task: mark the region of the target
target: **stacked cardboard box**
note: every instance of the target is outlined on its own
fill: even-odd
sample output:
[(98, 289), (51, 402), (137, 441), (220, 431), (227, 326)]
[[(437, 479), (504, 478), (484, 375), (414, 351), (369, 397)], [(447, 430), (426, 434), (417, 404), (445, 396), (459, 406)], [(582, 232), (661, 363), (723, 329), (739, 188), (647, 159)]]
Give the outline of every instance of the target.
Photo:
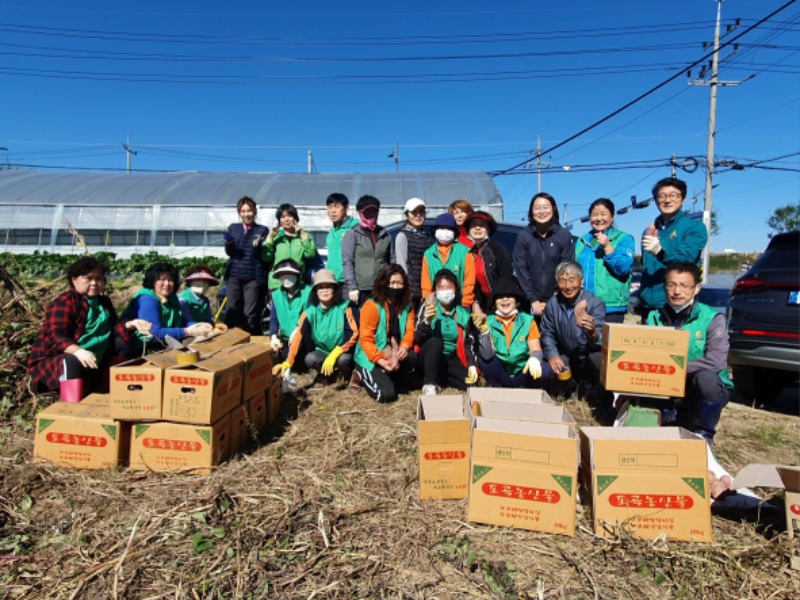
[[(250, 335), (240, 330), (233, 329), (196, 346), (202, 349), (201, 360), (192, 364), (180, 364), (181, 350), (171, 350), (142, 357), (111, 368), (110, 395), (92, 394), (76, 405), (57, 403), (40, 413), (34, 451), (36, 458), (79, 467), (98, 468), (129, 463), (132, 469), (163, 470), (205, 473), (237, 451), (255, 431), (261, 431), (269, 422), (272, 359), (268, 347), (261, 344), (247, 344)], [(276, 413), (280, 403), (280, 396), (273, 400)], [(83, 447), (79, 450), (65, 448), (69, 444)]]
[(417, 416), (419, 452), (420, 499), (453, 499), (466, 498), (468, 494), (471, 428), (471, 423), (464, 398), (460, 396), (421, 396), (418, 401)]

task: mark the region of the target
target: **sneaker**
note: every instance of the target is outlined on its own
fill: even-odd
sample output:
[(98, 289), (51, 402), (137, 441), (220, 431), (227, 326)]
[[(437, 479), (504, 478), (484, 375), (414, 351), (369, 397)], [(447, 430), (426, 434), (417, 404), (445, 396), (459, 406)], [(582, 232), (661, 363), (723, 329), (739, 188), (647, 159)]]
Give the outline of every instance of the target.
[(436, 395), (437, 393), (437, 386), (433, 384), (427, 384), (422, 386), (422, 395)]
[(357, 392), (361, 390), (361, 385), (362, 379), (358, 372), (354, 370), (351, 375), (350, 380), (347, 387), (350, 391)]

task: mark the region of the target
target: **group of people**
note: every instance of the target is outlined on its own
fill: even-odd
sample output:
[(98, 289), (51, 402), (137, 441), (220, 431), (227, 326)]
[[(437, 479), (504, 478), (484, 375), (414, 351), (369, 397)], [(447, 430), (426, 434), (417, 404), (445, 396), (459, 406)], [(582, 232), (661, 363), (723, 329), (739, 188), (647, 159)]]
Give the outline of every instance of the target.
[[(465, 389), (482, 378), (493, 387), (546, 387), (568, 392), (565, 386), (581, 381), (598, 393), (603, 323), (624, 321), (636, 246), (633, 236), (614, 227), (615, 208), (611, 199), (599, 198), (589, 208), (590, 231), (576, 239), (560, 224), (557, 203), (551, 195), (539, 192), (530, 201), (527, 227), (520, 232), (511, 254), (492, 238), (498, 227), (493, 216), (459, 199), (426, 230), (427, 205), (420, 197), (405, 203), (405, 223), (394, 239), (379, 223), (380, 200), (367, 194), (359, 198), (352, 217), (347, 196), (334, 192), (325, 201), (331, 226), (326, 238), (327, 261), (323, 266), (312, 235), (300, 227), (297, 209), (289, 203), (277, 207), (273, 228), (256, 223), (256, 201), (245, 196), (236, 203), (240, 220), (225, 231), (227, 310), (224, 324), (214, 321), (206, 291), (219, 280), (206, 268), (198, 265), (183, 276), (187, 288), (178, 295), (179, 273), (169, 264), (153, 265), (119, 320), (103, 290), (106, 269), (90, 256), (79, 259), (67, 274), (72, 287), (49, 307), (29, 362), (38, 389), (57, 389), (60, 381), (83, 377), (89, 390), (102, 387), (101, 368), (113, 360), (163, 346), (167, 336), (179, 339), (212, 333), (213, 328), (240, 327), (260, 336), (263, 307), (270, 302), (269, 341), (276, 356), (275, 375), (294, 383), (293, 372), (311, 370), (315, 386), (340, 376), (352, 389), (362, 389), (379, 402), (393, 402), (399, 393), (419, 386), (426, 395), (445, 387)], [(677, 178), (660, 180), (652, 190), (660, 213), (641, 238), (643, 268), (640, 317), (648, 325), (678, 327), (691, 331), (687, 393), (680, 413), (682, 423), (712, 440), (719, 415), (728, 398), (725, 376), (728, 338), (723, 317), (696, 301), (701, 279), (697, 265), (708, 237), (702, 224), (689, 219), (682, 210), (687, 185)]]

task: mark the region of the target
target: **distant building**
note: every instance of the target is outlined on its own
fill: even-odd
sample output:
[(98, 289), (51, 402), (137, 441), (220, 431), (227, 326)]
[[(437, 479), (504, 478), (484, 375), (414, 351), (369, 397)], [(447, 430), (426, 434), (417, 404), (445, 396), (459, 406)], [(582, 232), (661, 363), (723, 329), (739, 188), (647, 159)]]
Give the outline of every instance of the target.
[(727, 255), (735, 254), (738, 252), (734, 249), (726, 248), (727, 249), (723, 249), (723, 253)]
[(37, 250), (68, 254), (84, 252), (75, 235), (67, 229), (67, 222), (83, 236), (91, 251), (111, 251), (121, 257), (152, 251), (173, 256), (223, 256), (223, 229), (239, 219), (234, 208), (238, 199), (246, 195), (252, 197), (259, 207), (258, 222), (270, 226), (275, 223), (274, 208), (283, 203), (292, 203), (299, 211), (301, 226), (313, 234), (319, 248), (323, 249), (330, 223), (327, 219), (325, 201), (330, 192), (344, 193), (351, 201), (351, 215), (358, 197), (367, 194), (380, 198), (382, 205), (380, 221), (383, 225), (403, 219), (403, 205), (408, 198), (419, 197), (425, 200), (431, 216), (444, 212), (453, 200), (463, 199), (503, 221), (503, 202), (492, 178), (484, 172), (468, 171), (316, 174), (274, 173), (179, 173), (149, 174), (45, 173), (30, 171), (0, 170), (0, 251), (29, 254)]

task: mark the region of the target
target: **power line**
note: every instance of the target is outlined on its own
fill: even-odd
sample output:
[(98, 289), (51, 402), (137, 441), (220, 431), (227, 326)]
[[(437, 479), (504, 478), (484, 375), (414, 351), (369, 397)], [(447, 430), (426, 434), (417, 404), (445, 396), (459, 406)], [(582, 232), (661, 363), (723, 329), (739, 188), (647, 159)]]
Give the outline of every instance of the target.
[[(616, 110), (541, 153), (548, 154), (599, 126), (667, 85), (703, 62), (724, 48), (731, 46), (734, 42), (795, 3), (796, 0), (791, 0), (785, 4), (722, 44), (718, 48), (707, 53), (688, 67), (684, 68)], [(504, 175), (519, 168), (531, 163), (534, 159), (529, 159), (516, 165), (497, 173), (497, 175)]]

